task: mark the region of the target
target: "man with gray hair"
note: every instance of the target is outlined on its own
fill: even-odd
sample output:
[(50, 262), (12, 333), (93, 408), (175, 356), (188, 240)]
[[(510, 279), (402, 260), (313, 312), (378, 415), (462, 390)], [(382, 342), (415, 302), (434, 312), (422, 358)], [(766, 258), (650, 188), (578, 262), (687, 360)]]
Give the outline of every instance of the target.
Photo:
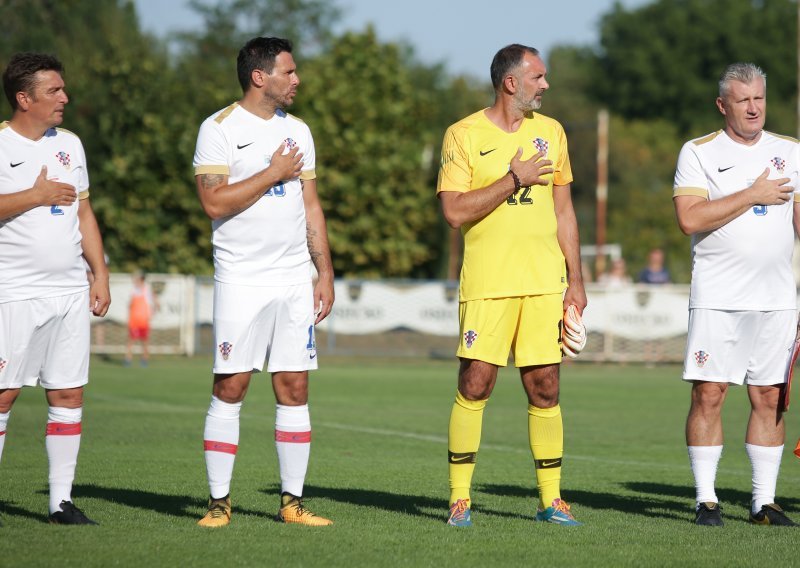
[(746, 384), (751, 407), (745, 447), (752, 466), (753, 491), (750, 520), (754, 524), (796, 526), (774, 501), (785, 435), (781, 401), (792, 350), (796, 320), (796, 291), (791, 264), (795, 232), (799, 227), (800, 195), (796, 191), (800, 166), (799, 141), (765, 131), (766, 101), (766, 74), (753, 63), (730, 64), (721, 77), (716, 105), (726, 121), (723, 130), (686, 142), (680, 153), (674, 183), (673, 200), (680, 229), (692, 238), (692, 271), (688, 333), (683, 379), (692, 384), (691, 403), (686, 425), (686, 440), (696, 487), (696, 525), (722, 526), (721, 508), (715, 492), (715, 479), (723, 445), (721, 410), (730, 384)]

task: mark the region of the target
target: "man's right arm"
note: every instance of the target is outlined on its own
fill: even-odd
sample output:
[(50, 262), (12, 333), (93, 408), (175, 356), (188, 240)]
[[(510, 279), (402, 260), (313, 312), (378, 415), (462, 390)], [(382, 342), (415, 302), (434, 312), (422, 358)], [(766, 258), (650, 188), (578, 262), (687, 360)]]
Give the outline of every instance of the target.
[(751, 186), (721, 199), (709, 200), (704, 197), (693, 195), (676, 195), (673, 199), (679, 226), (683, 233), (687, 235), (703, 232), (709, 232), (723, 226), (744, 213), (753, 206), (760, 205), (781, 205), (786, 203), (791, 199), (794, 188), (787, 185), (791, 178), (766, 179), (770, 172), (768, 167), (755, 181)]
[(299, 177), (303, 165), (302, 156), (296, 147), (283, 155), (284, 147), (282, 143), (272, 156), (270, 164), (267, 168), (246, 179), (232, 184), (228, 183), (229, 176), (215, 173), (202, 173), (195, 176), (198, 195), (204, 210), (209, 217), (213, 220), (234, 215), (249, 208), (261, 198), (267, 190), (282, 181)]
[(485, 217), (511, 196), (517, 189), (514, 174), (519, 179), (520, 187), (526, 187), (534, 185), (547, 185), (549, 182), (541, 177), (553, 172), (551, 160), (542, 160), (543, 153), (537, 153), (528, 160), (519, 160), (523, 150), (520, 148), (510, 163), (510, 171), (488, 186), (465, 192), (452, 190), (442, 187), (438, 195), (440, 199), (445, 219), (452, 228), (458, 228), (462, 225)]
[(32, 188), (9, 194), (0, 195), (0, 220), (4, 220), (40, 206), (72, 206), (77, 199), (77, 192), (72, 185), (47, 179), (47, 169), (44, 165)]

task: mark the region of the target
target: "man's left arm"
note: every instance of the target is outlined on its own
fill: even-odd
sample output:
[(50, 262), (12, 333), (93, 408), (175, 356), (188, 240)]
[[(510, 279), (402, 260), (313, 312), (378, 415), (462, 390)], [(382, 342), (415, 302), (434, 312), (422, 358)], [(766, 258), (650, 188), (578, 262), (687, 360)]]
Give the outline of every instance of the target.
[(587, 304), (587, 299), (582, 278), (579, 233), (576, 216), (572, 202), (570, 184), (565, 185), (553, 185), (553, 193), (554, 207), (557, 223), (557, 236), (560, 248), (565, 258), (567, 269), (568, 288), (564, 298), (564, 306), (565, 310), (570, 304), (575, 305), (581, 315)]
[(334, 300), (334, 274), (329, 245), (325, 218), (318, 195), (316, 179), (301, 180), (303, 188), (303, 197), (306, 215), (307, 233), (307, 244), (311, 259), (318, 273), (318, 279), (314, 289), (314, 307), (316, 315), (315, 326), (330, 314)]
[(93, 314), (100, 317), (106, 315), (111, 301), (108, 269), (105, 262), (102, 240), (97, 222), (90, 203), (88, 197), (79, 201), (78, 216), (80, 233), (82, 238), (81, 243), (83, 255), (93, 275), (90, 287), (90, 303), (89, 307)]

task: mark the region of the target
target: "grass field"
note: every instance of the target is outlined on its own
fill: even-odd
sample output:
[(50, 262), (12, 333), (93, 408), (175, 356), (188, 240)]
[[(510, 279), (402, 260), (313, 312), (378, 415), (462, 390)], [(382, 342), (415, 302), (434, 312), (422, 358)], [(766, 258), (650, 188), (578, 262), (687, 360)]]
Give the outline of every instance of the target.
[[(82, 447), (73, 497), (100, 527), (63, 527), (47, 525), (47, 475), (43, 433), (47, 413), (41, 389), (26, 389), (12, 412), (0, 472), (0, 566), (517, 566), (544, 563), (555, 566), (690, 566), (701, 563), (719, 566), (797, 566), (800, 530), (752, 526), (746, 523), (751, 471), (742, 444), (747, 411), (744, 389), (731, 391), (725, 412), (726, 447), (717, 481), (727, 525), (720, 529), (695, 527), (691, 521), (694, 490), (682, 434), (689, 392), (676, 367), (659, 368), (571, 365), (562, 371), (562, 401), (566, 441), (562, 489), (582, 527), (569, 528), (533, 523), (535, 482), (527, 441), (526, 401), (514, 369), (503, 371), (485, 415), (482, 445), (474, 480), (474, 528), (456, 530), (445, 525), (447, 498), (446, 429), (455, 389), (455, 361), (323, 361), (324, 368), (312, 376), (311, 405), (314, 443), (306, 490), (310, 508), (335, 520), (333, 527), (315, 529), (274, 523), (279, 487), (273, 438), (274, 404), (267, 376), (257, 374), (242, 412), (241, 437), (233, 485), (234, 520), (229, 528), (203, 531), (194, 524), (204, 511), (207, 492), (202, 445), (203, 424), (210, 390), (210, 360), (163, 358), (141, 370), (95, 359), (85, 407)], [(790, 454), (800, 430), (800, 399), (787, 417), (787, 446), (778, 487), (778, 501), (800, 521), (800, 461)]]

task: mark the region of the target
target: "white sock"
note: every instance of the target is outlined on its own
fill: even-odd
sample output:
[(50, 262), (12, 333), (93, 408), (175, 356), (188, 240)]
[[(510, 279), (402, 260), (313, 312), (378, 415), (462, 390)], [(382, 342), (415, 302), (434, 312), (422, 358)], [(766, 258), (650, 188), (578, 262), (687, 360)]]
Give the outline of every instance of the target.
[(782, 457), (784, 446), (767, 447), (754, 445), (746, 443), (745, 447), (752, 466), (752, 485), (753, 489), (752, 512), (757, 513), (763, 505), (774, 503), (776, 490), (777, 479)]
[(311, 429), (308, 405), (296, 406), (288, 406), (277, 404), (276, 411), (275, 440), (279, 463), (281, 482), (281, 493), (287, 492), (301, 498), (310, 455)]
[(239, 419), (242, 402), (234, 403), (227, 403), (212, 395), (205, 423), (204, 438), (204, 445), (208, 479), (211, 497), (217, 499), (227, 496), (230, 492), (230, 486), (236, 453), (238, 449), (239, 435)]
[(49, 509), (51, 514), (61, 510), (60, 505), (62, 501), (72, 501), (71, 491), (75, 473), (81, 437), (81, 430), (82, 408), (67, 408), (50, 406), (48, 412), (48, 418), (45, 443), (49, 462)]
[(5, 413), (0, 413), (0, 458), (2, 458), (3, 447), (4, 447), (6, 429), (10, 414), (10, 411)]
[(715, 492), (715, 480), (719, 461), (721, 457), (723, 446), (688, 446), (688, 450), (691, 467), (694, 476), (696, 489), (696, 503), (710, 502), (718, 503), (718, 499)]

